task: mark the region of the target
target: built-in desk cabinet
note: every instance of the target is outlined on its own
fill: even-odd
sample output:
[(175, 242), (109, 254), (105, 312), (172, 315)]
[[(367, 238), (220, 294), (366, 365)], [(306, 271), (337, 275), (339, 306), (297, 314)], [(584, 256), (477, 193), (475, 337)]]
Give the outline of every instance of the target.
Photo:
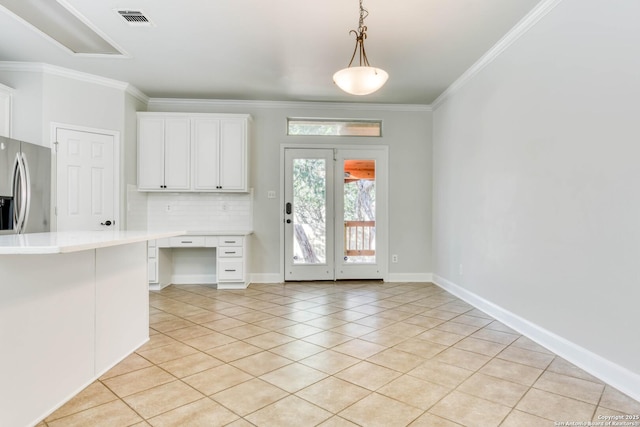
[[(249, 283), (247, 264), (247, 259), (249, 240), (249, 235), (226, 235), (222, 236), (210, 235), (185, 235), (166, 239), (153, 240), (148, 242), (148, 276), (151, 290), (158, 290), (171, 284), (216, 284), (218, 289), (245, 289)], [(195, 256), (188, 257), (189, 262), (199, 262), (200, 266), (191, 269), (198, 271), (193, 274), (178, 274), (179, 266), (173, 264), (180, 262), (180, 251), (183, 249), (197, 252), (191, 252)]]
[(206, 192), (248, 192), (248, 145), (250, 116), (237, 114), (207, 114), (138, 112), (138, 190), (143, 191), (167, 191), (176, 192), (183, 191)]

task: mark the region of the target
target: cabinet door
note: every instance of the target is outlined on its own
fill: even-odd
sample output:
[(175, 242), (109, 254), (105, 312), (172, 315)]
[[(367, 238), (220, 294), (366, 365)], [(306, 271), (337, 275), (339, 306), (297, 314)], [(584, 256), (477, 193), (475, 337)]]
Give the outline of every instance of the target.
[(190, 120), (187, 118), (167, 118), (165, 121), (165, 137), (164, 148), (165, 152), (164, 163), (164, 181), (165, 189), (170, 190), (190, 190)]
[(247, 146), (246, 129), (246, 120), (242, 119), (222, 119), (220, 122), (220, 185), (222, 190), (237, 191), (247, 191), (247, 185), (246, 178), (247, 174), (246, 155)]
[(138, 123), (138, 188), (141, 190), (162, 190), (164, 183), (164, 120), (161, 118), (139, 118)]
[(10, 88), (1, 84), (0, 85), (0, 136), (11, 137), (11, 116), (12, 98), (12, 94), (13, 90)]
[(220, 120), (216, 119), (206, 119), (194, 119), (192, 124), (193, 146), (193, 170), (194, 190), (207, 191), (216, 190), (220, 187), (219, 176), (219, 153), (220, 131)]

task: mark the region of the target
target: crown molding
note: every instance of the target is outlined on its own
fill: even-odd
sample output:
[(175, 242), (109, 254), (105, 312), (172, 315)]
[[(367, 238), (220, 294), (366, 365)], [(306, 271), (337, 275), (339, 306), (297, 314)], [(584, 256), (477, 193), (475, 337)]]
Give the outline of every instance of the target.
[(127, 88), (126, 86), (125, 92), (137, 99), (145, 104), (145, 105), (149, 103), (150, 98), (136, 87), (132, 85), (127, 83)]
[(196, 99), (168, 98), (150, 98), (148, 104), (150, 108), (154, 106), (197, 106), (220, 107), (228, 107), (232, 106), (247, 107), (270, 109), (324, 109), (333, 110), (338, 109), (364, 111), (387, 111), (410, 112), (428, 112), (432, 111), (431, 105), (421, 104), (385, 104), (363, 103), (318, 102), (280, 101), (238, 100)]
[(63, 77), (83, 82), (95, 84), (124, 91), (128, 93), (143, 102), (147, 104), (150, 98), (129, 83), (103, 77), (62, 67), (43, 63), (27, 62), (0, 61), (0, 71), (36, 72)]
[(0, 83), (0, 92), (3, 92), (9, 94), (16, 92), (14, 91), (16, 90), (10, 87)]
[(492, 62), (504, 51), (508, 48), (527, 32), (545, 16), (559, 4), (563, 0), (543, 0), (524, 17), (491, 48), (477, 61), (444, 91), (431, 105), (432, 109), (435, 110), (444, 102), (468, 83), (477, 74)]

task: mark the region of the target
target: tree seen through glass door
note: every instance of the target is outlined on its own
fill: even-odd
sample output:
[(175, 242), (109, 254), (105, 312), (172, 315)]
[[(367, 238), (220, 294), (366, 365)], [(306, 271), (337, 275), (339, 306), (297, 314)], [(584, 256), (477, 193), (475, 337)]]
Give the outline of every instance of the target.
[(294, 243), (293, 252), (294, 264), (321, 264), (326, 263), (326, 159), (293, 159), (293, 213)]

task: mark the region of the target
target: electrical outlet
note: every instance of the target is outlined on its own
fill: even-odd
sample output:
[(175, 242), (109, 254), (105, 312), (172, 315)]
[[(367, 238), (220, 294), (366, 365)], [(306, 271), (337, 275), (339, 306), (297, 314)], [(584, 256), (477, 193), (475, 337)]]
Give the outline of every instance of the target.
[(171, 210), (171, 206), (172, 205), (168, 204), (166, 206), (166, 212), (170, 212)]
[(398, 256), (397, 254), (393, 254), (392, 257), (392, 263), (398, 263)]
[(229, 205), (227, 204), (229, 203), (223, 202), (221, 206), (221, 207), (223, 211), (228, 211), (229, 209)]
[(276, 197), (276, 191), (271, 190), (267, 192), (267, 198), (270, 199), (275, 199)]

